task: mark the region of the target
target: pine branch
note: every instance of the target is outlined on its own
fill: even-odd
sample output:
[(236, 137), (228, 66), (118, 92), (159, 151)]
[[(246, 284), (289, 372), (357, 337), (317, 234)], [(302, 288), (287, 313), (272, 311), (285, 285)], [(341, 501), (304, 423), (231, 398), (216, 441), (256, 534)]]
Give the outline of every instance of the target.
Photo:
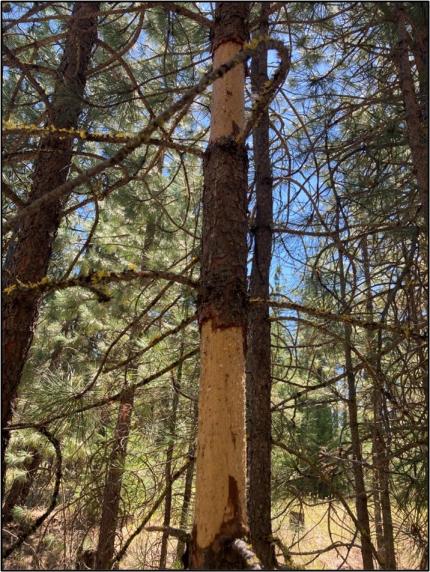
[[(174, 114), (190, 106), (196, 97), (217, 79), (223, 76), (237, 65), (246, 61), (256, 50), (260, 44), (264, 42), (268, 48), (277, 50), (281, 57), (283, 62), (288, 58), (288, 52), (282, 42), (263, 37), (244, 45), (244, 49), (229, 61), (212, 71), (207, 72), (202, 78), (198, 84), (191, 88), (180, 98), (164, 111), (150, 121), (147, 126), (129, 141), (110, 158), (100, 162), (77, 177), (47, 192), (23, 209), (9, 222), (3, 225), (3, 231), (7, 232), (16, 226), (22, 218), (30, 216), (53, 199), (58, 199), (69, 194), (76, 188), (107, 169), (121, 163), (134, 151), (141, 146), (148, 143), (154, 131), (163, 126)], [(247, 125), (247, 128), (253, 126)]]
[[(120, 400), (123, 397), (124, 389), (110, 396), (88, 404), (77, 409), (66, 413), (60, 413), (40, 422), (30, 423), (21, 423), (13, 424), (3, 429), (9, 431), (20, 430), (28, 428), (40, 428), (62, 419), (100, 407)], [(138, 382), (127, 386), (127, 391), (130, 391), (138, 389), (161, 377), (172, 370), (176, 368), (183, 362), (199, 354), (199, 348), (197, 347), (164, 368), (152, 374)]]
[(18, 281), (3, 289), (3, 294), (7, 296), (17, 296), (22, 293), (31, 291), (46, 294), (50, 292), (67, 289), (73, 287), (81, 287), (94, 291), (101, 301), (106, 301), (110, 299), (109, 295), (99, 287), (107, 284), (127, 282), (138, 279), (161, 279), (185, 285), (195, 289), (199, 284), (184, 275), (166, 271), (149, 270), (139, 271), (131, 268), (120, 272), (97, 271), (84, 275), (80, 275), (76, 277), (58, 281), (51, 280), (46, 276), (39, 281), (34, 283), (25, 283)]
[[(322, 310), (316, 308), (295, 303), (291, 301), (282, 302), (254, 298), (249, 300), (251, 304), (266, 304), (272, 308), (287, 309), (305, 313), (320, 319), (344, 323), (372, 330), (385, 330), (396, 334), (400, 334), (404, 337), (409, 338), (414, 338), (422, 341), (426, 339), (426, 336), (408, 325), (404, 326), (398, 325), (387, 324), (383, 322), (376, 322), (368, 320), (364, 320), (356, 317), (350, 314), (336, 314)], [(287, 316), (277, 316), (270, 319), (274, 321), (289, 319)], [(425, 328), (425, 322), (417, 325)]]

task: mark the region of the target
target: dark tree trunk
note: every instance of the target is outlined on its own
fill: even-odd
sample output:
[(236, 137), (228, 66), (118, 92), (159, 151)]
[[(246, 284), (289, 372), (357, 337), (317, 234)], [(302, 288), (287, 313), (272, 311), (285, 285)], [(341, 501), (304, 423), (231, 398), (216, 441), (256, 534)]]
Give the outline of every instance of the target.
[[(364, 570), (374, 570), (373, 557), (373, 548), (371, 540), (368, 507), (368, 499), (365, 487), (361, 441), (359, 432), (355, 376), (353, 370), (352, 352), (351, 348), (352, 340), (352, 329), (350, 324), (344, 325), (344, 353), (348, 392), (348, 409), (349, 425), (351, 436), (352, 464), (355, 488), (355, 496), (357, 516), (357, 520), (360, 526), (361, 548)], [(343, 254), (339, 249), (340, 281), (341, 298), (343, 305), (342, 311), (349, 313), (349, 309), (346, 299), (346, 279), (344, 269)]]
[(133, 408), (134, 396), (134, 388), (125, 389), (120, 401), (118, 417), (114, 435), (114, 441), (109, 460), (102, 504), (102, 514), (99, 533), (99, 537), (96, 555), (96, 570), (109, 570), (114, 553), (115, 536), (117, 527), (119, 510), (120, 497), (124, 467)]
[[(385, 568), (391, 570), (396, 570), (396, 564), (389, 484), (389, 464), (387, 448), (384, 437), (382, 409), (382, 402), (384, 398), (382, 391), (382, 376), (373, 380), (374, 385), (373, 392), (373, 428), (372, 457), (374, 466), (375, 498), (375, 515), (378, 550)], [(367, 320), (374, 321), (373, 311), (372, 288), (368, 247), (366, 238), (363, 238), (362, 245), (363, 264), (366, 288), (366, 304)], [(380, 369), (375, 354), (376, 337), (371, 331), (367, 330), (368, 359), (376, 373)]]
[[(114, 436), (113, 446), (108, 465), (107, 475), (104, 489), (102, 505), (102, 515), (99, 530), (99, 537), (95, 560), (97, 570), (109, 569), (115, 550), (115, 538), (119, 517), (119, 507), (126, 454), (133, 410), (134, 396), (135, 390), (131, 388), (125, 390), (121, 399), (119, 406), (118, 418)], [(152, 217), (147, 221), (147, 225), (140, 266), (142, 271), (146, 267), (149, 253), (155, 242), (156, 222)], [(133, 348), (133, 340), (139, 335), (140, 324), (135, 324), (131, 332), (130, 339), (131, 351)], [(137, 373), (137, 368), (133, 365), (129, 374), (133, 379)], [(141, 280), (141, 286), (145, 285), (146, 280)]]
[[(240, 553), (241, 539), (246, 531), (247, 516), (246, 498), (245, 371), (247, 226), (246, 207), (247, 179), (247, 154), (245, 146), (234, 139), (244, 127), (244, 66), (240, 64), (213, 83), (210, 142), (205, 155), (204, 168), (203, 215), (201, 274), (201, 284), (199, 304), (199, 319), (201, 342), (201, 364), (196, 479), (196, 497), (191, 556), (191, 568), (196, 569), (239, 569), (245, 564)], [(238, 54), (248, 35), (247, 24), (250, 2), (217, 2), (213, 32), (214, 68), (219, 67)]]
[[(58, 71), (59, 79), (56, 84), (51, 107), (51, 124), (58, 128), (76, 128), (83, 105), (82, 99), (86, 82), (86, 75), (92, 50), (96, 40), (99, 2), (75, 2), (62, 58)], [(4, 295), (2, 325), (3, 335), (2, 372), (3, 383), (2, 406), (2, 462), (10, 435), (5, 429), (12, 416), (13, 406), (23, 369), (32, 340), (40, 301), (40, 294), (29, 291), (18, 296)], [(67, 197), (53, 200), (33, 216), (24, 218), (15, 229), (8, 250), (3, 273), (3, 287), (7, 287), (19, 280), (25, 283), (36, 283), (46, 275), (54, 241), (60, 222), (62, 210)], [(32, 188), (27, 201), (31, 203), (66, 181), (72, 158), (72, 139), (59, 139), (52, 134), (41, 138), (38, 155), (35, 162)]]
[[(192, 459), (186, 471), (184, 489), (182, 506), (180, 520), (180, 524), (179, 528), (182, 530), (186, 530), (188, 522), (192, 492), (192, 487), (195, 464)], [(195, 431), (191, 430), (190, 439), (188, 447), (188, 458), (193, 459), (195, 454)], [(181, 561), (183, 557), (186, 546), (182, 539), (178, 539), (176, 560)], [(193, 427), (196, 426), (198, 413), (197, 402), (193, 406)]]
[[(251, 543), (265, 569), (273, 569), (275, 564), (274, 546), (271, 542), (272, 531), (271, 522), (271, 332), (268, 306), (264, 304), (250, 306), (248, 317), (248, 342), (246, 363), (247, 407), (248, 510)], [(255, 225), (250, 229), (254, 236), (254, 248), (250, 286), (250, 298), (268, 299), (272, 243), (272, 213), (273, 209), (272, 186), (272, 174), (269, 150), (269, 110), (265, 109), (259, 122), (253, 130), (253, 140), (255, 171), (256, 205)], [(259, 95), (268, 79), (267, 70), (267, 48), (262, 45), (252, 59), (251, 70), (252, 94)], [(259, 35), (268, 35), (268, 15), (270, 7), (270, 2), (261, 4)]]
[[(179, 401), (179, 395), (177, 391), (174, 391), (172, 403), (172, 408), (170, 420), (168, 428), (169, 437), (169, 443), (166, 454), (165, 474), (166, 484), (166, 494), (164, 502), (164, 512), (163, 525), (164, 529), (161, 541), (159, 568), (162, 570), (166, 568), (168, 541), (169, 536), (168, 529), (170, 527), (172, 506), (172, 465), (174, 449), (174, 444), (176, 429), (177, 413)], [(182, 370), (183, 364), (181, 363), (178, 368), (176, 384), (178, 388), (180, 388), (182, 376)], [(182, 339), (180, 356), (182, 357), (184, 348), (184, 342)]]
[[(428, 127), (427, 123), (428, 113), (428, 98), (420, 103), (415, 89), (409, 56), (407, 21), (403, 6), (394, 10), (397, 25), (398, 43), (394, 50), (394, 59), (398, 72), (398, 78), (404, 104), (408, 138), (414, 172), (417, 182), (421, 205), (421, 214), (424, 220), (424, 229), (428, 234), (429, 212), (429, 173), (428, 150)], [(422, 64), (417, 66), (419, 71), (423, 68), (419, 74), (423, 90), (428, 87), (428, 46), (426, 42), (428, 35), (417, 44), (421, 47), (418, 51), (422, 56), (427, 65)]]

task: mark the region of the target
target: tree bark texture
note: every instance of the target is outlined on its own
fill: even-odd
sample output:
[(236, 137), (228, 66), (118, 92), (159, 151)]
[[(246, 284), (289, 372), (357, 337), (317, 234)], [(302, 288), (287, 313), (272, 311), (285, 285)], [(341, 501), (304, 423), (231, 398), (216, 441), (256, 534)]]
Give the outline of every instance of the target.
[[(247, 154), (244, 145), (236, 143), (235, 137), (244, 126), (244, 66), (240, 64), (214, 83), (212, 99), (210, 141), (204, 157), (203, 238), (201, 264), (201, 287), (199, 297), (199, 320), (201, 339), (201, 365), (196, 473), (196, 496), (191, 555), (191, 569), (241, 569), (234, 543), (245, 534), (247, 526), (246, 505), (245, 372), (247, 222), (246, 211), (247, 173)], [(213, 34), (213, 58), (215, 69), (235, 56), (247, 38), (247, 23), (249, 12), (249, 2), (217, 2)]]
[[(68, 33), (55, 87), (50, 112), (50, 124), (58, 128), (76, 128), (83, 105), (82, 99), (86, 82), (86, 76), (91, 54), (96, 40), (99, 2), (75, 2)], [(3, 301), (3, 316), (2, 320), (3, 338), (2, 367), (3, 390), (2, 403), (2, 462), (9, 438), (8, 433), (5, 429), (12, 416), (13, 406), (23, 369), (32, 340), (41, 296), (36, 292), (28, 291), (17, 296), (5, 295)], [(3, 288), (19, 281), (26, 283), (36, 283), (46, 275), (55, 237), (60, 223), (62, 209), (67, 197), (57, 200), (53, 200), (34, 215), (23, 219), (15, 229), (9, 246), (3, 273)], [(66, 181), (72, 158), (72, 138), (60, 140), (51, 134), (41, 138), (38, 155), (35, 161), (32, 187), (28, 199), (29, 204)]]
[[(265, 569), (274, 569), (275, 563), (274, 547), (271, 541), (272, 532), (271, 519), (271, 332), (268, 306), (263, 304), (250, 306), (248, 317), (247, 355), (246, 359), (247, 415), (248, 513), (251, 544)], [(254, 236), (254, 249), (251, 274), (250, 289), (251, 298), (268, 299), (271, 261), (273, 204), (272, 189), (272, 173), (269, 149), (269, 112), (267, 108), (262, 114), (259, 122), (253, 129), (253, 143), (255, 170), (256, 208), (255, 225), (250, 229)], [(261, 45), (252, 59), (251, 70), (251, 83), (253, 95), (259, 95), (268, 79), (267, 70), (267, 48)], [(268, 14), (271, 3), (261, 3), (259, 35), (268, 35)]]
[(102, 505), (102, 515), (100, 524), (99, 537), (96, 555), (96, 570), (109, 570), (114, 553), (115, 538), (118, 520), (120, 497), (124, 467), (130, 429), (134, 398), (135, 388), (125, 389), (120, 402), (118, 416), (114, 436), (114, 442), (109, 460)]

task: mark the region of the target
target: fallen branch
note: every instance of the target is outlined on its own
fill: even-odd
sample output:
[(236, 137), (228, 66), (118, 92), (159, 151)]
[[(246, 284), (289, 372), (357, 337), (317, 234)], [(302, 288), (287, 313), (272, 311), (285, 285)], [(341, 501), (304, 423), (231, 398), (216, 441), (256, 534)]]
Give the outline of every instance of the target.
[(191, 534), (182, 529), (172, 527), (164, 526), (147, 526), (144, 530), (151, 532), (159, 532), (166, 533), (170, 536), (177, 538), (184, 543), (190, 542), (191, 538)]

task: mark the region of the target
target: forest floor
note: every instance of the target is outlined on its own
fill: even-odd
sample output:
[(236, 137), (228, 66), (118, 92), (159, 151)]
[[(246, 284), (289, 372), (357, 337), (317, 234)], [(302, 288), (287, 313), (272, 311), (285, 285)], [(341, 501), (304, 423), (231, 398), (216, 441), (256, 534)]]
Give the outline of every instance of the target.
[[(294, 563), (298, 569), (315, 570), (358, 570), (363, 569), (360, 548), (360, 540), (358, 534), (354, 540), (356, 530), (350, 517), (339, 502), (309, 501), (303, 506), (304, 518), (304, 525), (300, 528), (291, 524), (291, 510), (298, 512), (297, 506), (281, 516), (275, 521), (274, 534), (279, 537), (290, 550)], [(417, 569), (419, 559), (414, 555), (413, 542), (398, 532), (395, 540), (398, 569), (410, 570)], [(345, 546), (339, 546), (328, 551), (320, 552), (334, 544), (353, 544), (352, 548)], [(394, 513), (394, 524), (396, 524), (396, 517)]]
[[(286, 511), (285, 502), (275, 507), (275, 514), (281, 515), (274, 520), (274, 535), (281, 539), (284, 545), (289, 547), (296, 570), (362, 570), (362, 563), (358, 537), (354, 540), (355, 528), (350, 518), (340, 503), (308, 499), (303, 507), (304, 517), (304, 525), (300, 528), (291, 523), (291, 512), (300, 512), (297, 504), (291, 504)], [(73, 568), (72, 554), (61, 554), (60, 549), (62, 535), (60, 531), (62, 527), (59, 519), (54, 527), (42, 540), (39, 535), (21, 554), (19, 558), (10, 560), (4, 569), (56, 569), (60, 560), (64, 569)], [(160, 551), (160, 534), (144, 530), (133, 542), (119, 566), (120, 569), (143, 570), (157, 570), (159, 565)], [(412, 542), (398, 532), (397, 525), (396, 548), (398, 569), (409, 570), (418, 569), (418, 559), (414, 553)], [(169, 537), (167, 564), (169, 569), (181, 569), (182, 565), (176, 559), (177, 539)], [(121, 530), (124, 540), (132, 533), (138, 523), (130, 522)], [(97, 539), (97, 527), (93, 527), (87, 537), (88, 546), (95, 546)], [(40, 560), (37, 556), (38, 550), (30, 549), (31, 544), (35, 547), (41, 542), (46, 545), (44, 552), (45, 557)], [(162, 521), (161, 515), (156, 515), (149, 524), (160, 526)], [(330, 550), (326, 550), (330, 545), (334, 544), (355, 545), (348, 550), (348, 546), (339, 546)], [(32, 518), (39, 516), (38, 511), (32, 509)], [(394, 525), (398, 521), (394, 510)], [(70, 543), (66, 542), (64, 546), (71, 548)]]

